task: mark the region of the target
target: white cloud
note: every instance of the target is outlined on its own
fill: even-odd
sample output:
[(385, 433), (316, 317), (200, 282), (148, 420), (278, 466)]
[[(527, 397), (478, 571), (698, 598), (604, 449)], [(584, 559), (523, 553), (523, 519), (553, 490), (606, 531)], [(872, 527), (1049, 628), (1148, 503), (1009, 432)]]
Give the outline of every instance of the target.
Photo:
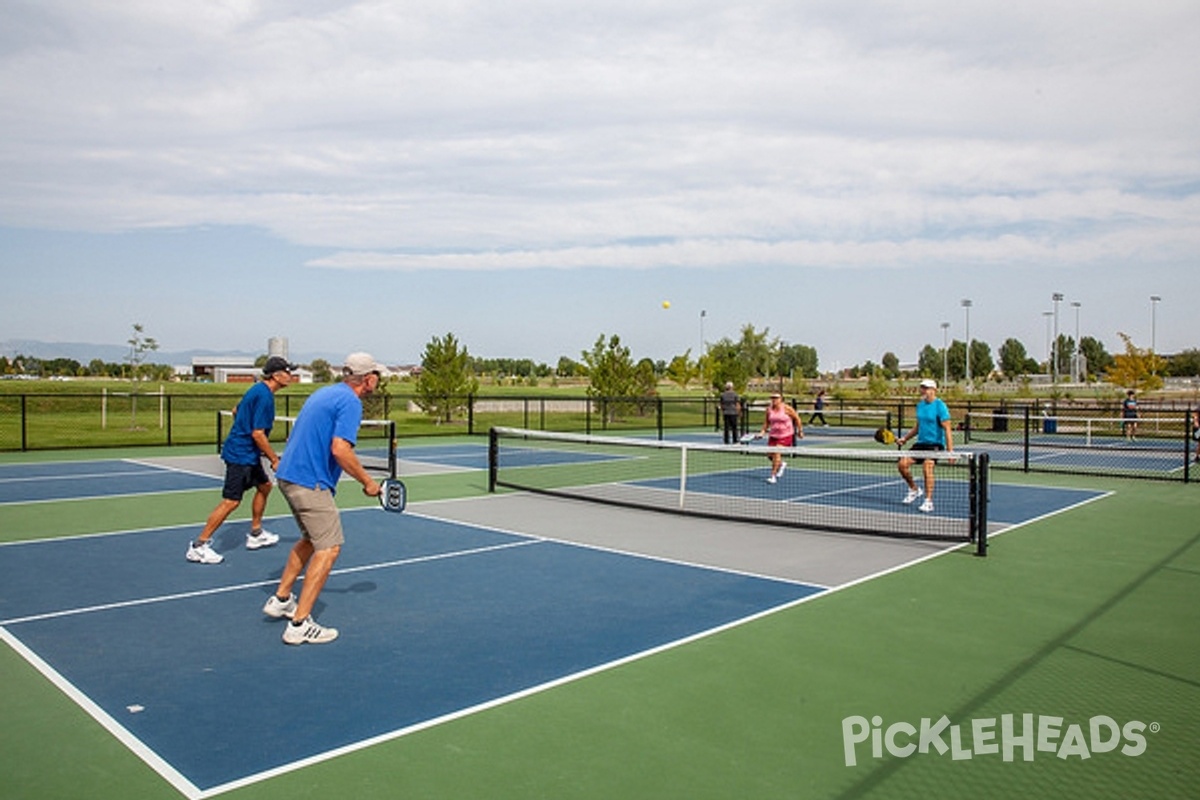
[(1194, 261), (1200, 218), (1200, 10), (1194, 0), (1032, 2), (713, 0), (554, 0), (395, 2), (41, 0), (8, 4), (0, 51), (0, 227), (107, 232), (249, 225), (287, 243), (316, 249), (309, 275), (352, 270), (412, 273), (585, 268), (722, 270), (751, 265), (900, 270), (957, 265), (985, 271), (1018, 265), (1079, 270)]

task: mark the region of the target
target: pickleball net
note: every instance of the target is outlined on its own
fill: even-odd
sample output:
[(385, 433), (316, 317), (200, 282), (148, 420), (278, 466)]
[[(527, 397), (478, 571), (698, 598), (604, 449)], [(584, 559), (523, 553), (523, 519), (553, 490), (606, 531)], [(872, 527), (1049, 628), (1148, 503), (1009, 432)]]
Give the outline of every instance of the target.
[[(396, 441), (396, 426), (394, 420), (363, 419), (360, 424), (355, 451), (365, 469), (392, 477), (397, 476)], [(295, 416), (276, 416), (269, 439), (274, 444), (284, 445), (296, 420)], [(218, 453), (233, 423), (233, 412), (221, 409), (217, 413), (216, 432)]]
[[(746, 521), (819, 530), (917, 538), (976, 542), (978, 554), (986, 553), (988, 474), (988, 455), (972, 453), (901, 453), (894, 449), (775, 448), (758, 445), (722, 445), (558, 433), (499, 427), (491, 429), (489, 444), (489, 491), (506, 488), (642, 509), (736, 521)], [(905, 504), (908, 488), (896, 469), (901, 455), (928, 457), (936, 462), (933, 511), (923, 512), (918, 509), (925, 498)], [(786, 466), (774, 484), (769, 481), (771, 452), (779, 452)], [(912, 466), (918, 486), (924, 486), (921, 463)]]

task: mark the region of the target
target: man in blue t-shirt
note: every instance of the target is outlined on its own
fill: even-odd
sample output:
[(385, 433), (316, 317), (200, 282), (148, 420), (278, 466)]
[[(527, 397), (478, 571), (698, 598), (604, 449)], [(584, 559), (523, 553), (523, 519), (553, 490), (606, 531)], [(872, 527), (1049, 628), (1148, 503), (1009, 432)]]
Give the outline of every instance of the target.
[[(378, 389), (383, 369), (368, 353), (352, 353), (344, 363), (341, 382), (318, 390), (305, 402), (297, 418), (277, 472), (280, 489), (288, 503), (302, 535), (291, 550), (276, 591), (263, 607), (263, 613), (274, 618), (291, 618), (281, 637), (286, 644), (323, 643), (337, 639), (338, 629), (320, 626), (310, 615), (345, 541), (334, 494), (343, 471), (361, 483), (366, 496), (379, 496), (381, 486), (365, 471), (354, 450), (362, 415), (362, 398)], [(293, 584), (306, 569), (305, 581), (299, 599), (292, 594)]]
[(230, 433), (222, 445), (221, 453), (225, 466), (225, 478), (221, 501), (209, 516), (200, 535), (190, 543), (185, 554), (188, 561), (204, 564), (220, 564), (224, 558), (211, 547), (211, 539), (216, 530), (240, 504), (245, 492), (253, 487), (257, 489), (252, 504), (251, 528), (246, 541), (247, 548), (252, 550), (273, 545), (278, 542), (278, 535), (262, 529), (262, 520), (272, 483), (260, 460), (265, 456), (274, 470), (280, 462), (269, 440), (275, 417), (274, 393), (292, 383), (295, 366), (280, 356), (270, 356), (263, 366), (263, 380), (254, 384), (243, 396), (236, 409)]
[[(953, 439), (950, 413), (945, 403), (936, 396), (938, 384), (930, 378), (919, 382), (921, 398), (916, 407), (916, 423), (910, 431), (897, 441), (902, 445), (916, 437), (916, 442), (911, 449), (915, 451), (953, 451)], [(937, 459), (904, 456), (897, 466), (909, 489), (902, 502), (909, 505), (923, 495), (925, 499), (919, 508), (923, 512), (933, 512), (934, 472)], [(922, 462), (925, 488), (919, 488), (913, 479), (911, 468), (914, 462)]]

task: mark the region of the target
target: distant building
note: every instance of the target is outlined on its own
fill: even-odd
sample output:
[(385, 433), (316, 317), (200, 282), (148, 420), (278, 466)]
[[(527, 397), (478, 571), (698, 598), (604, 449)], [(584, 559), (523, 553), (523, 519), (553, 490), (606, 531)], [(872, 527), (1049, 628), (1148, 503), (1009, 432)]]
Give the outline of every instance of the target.
[[(256, 359), (238, 356), (204, 356), (192, 358), (192, 376), (195, 381), (218, 383), (252, 383), (261, 378), (261, 368), (255, 365)], [(300, 367), (294, 372), (300, 383), (313, 383), (313, 373), (309, 370)]]

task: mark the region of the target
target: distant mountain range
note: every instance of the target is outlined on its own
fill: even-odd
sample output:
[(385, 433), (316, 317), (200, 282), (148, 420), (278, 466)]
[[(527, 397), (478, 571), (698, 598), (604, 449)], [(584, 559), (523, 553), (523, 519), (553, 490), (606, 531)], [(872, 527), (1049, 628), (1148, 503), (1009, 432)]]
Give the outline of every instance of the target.
[[(125, 345), (110, 345), (90, 343), (60, 342), (46, 342), (34, 340), (14, 340), (0, 341), (0, 355), (9, 358), (20, 355), (43, 359), (68, 358), (85, 365), (93, 359), (99, 359), (107, 363), (124, 363), (129, 354), (129, 347)], [(265, 354), (265, 349), (257, 351), (196, 349), (181, 351), (158, 350), (146, 354), (146, 360), (152, 363), (172, 365), (191, 365), (193, 357), (214, 356), (231, 356), (254, 358)], [(344, 353), (289, 353), (289, 358), (295, 362), (308, 364), (317, 359), (323, 359), (332, 364), (338, 364), (345, 357)]]

